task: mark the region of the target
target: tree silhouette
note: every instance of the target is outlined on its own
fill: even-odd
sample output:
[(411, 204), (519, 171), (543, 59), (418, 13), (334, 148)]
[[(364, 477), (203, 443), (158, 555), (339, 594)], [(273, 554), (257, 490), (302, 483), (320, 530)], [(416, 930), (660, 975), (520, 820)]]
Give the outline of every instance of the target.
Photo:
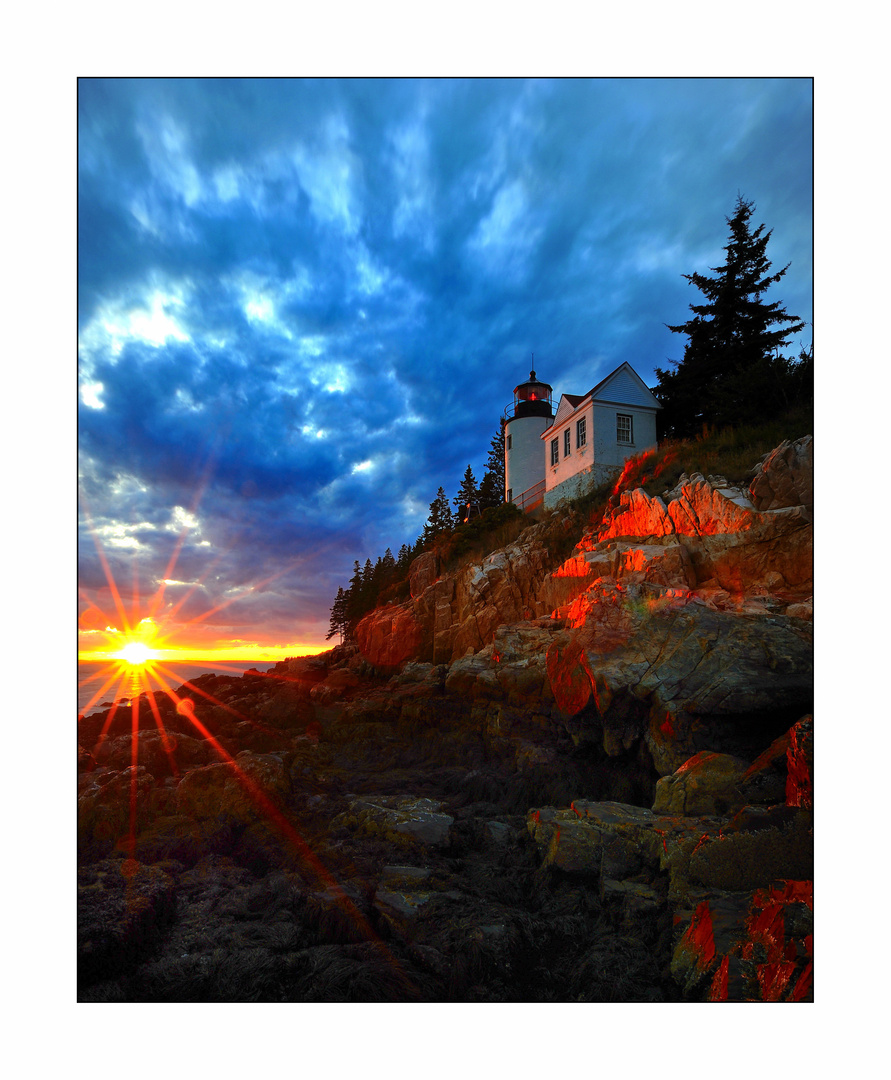
[(491, 441), (485, 472), (478, 489), (480, 509), (497, 506), (504, 502), (505, 492), (505, 444), (504, 421), (502, 421)]
[(764, 418), (782, 410), (789, 403), (794, 384), (795, 362), (780, 354), (790, 336), (802, 330), (805, 324), (787, 312), (780, 302), (766, 303), (764, 293), (783, 278), (789, 265), (774, 274), (765, 251), (773, 231), (764, 232), (766, 226), (750, 227), (755, 204), (739, 195), (733, 217), (727, 219), (730, 232), (723, 265), (711, 268), (714, 276), (696, 273), (682, 275), (704, 295), (704, 303), (689, 305), (694, 317), (681, 324), (667, 326), (672, 332), (687, 335), (683, 361), (672, 361), (674, 370), (655, 369), (659, 381), (654, 393), (663, 405), (662, 425), (667, 435), (688, 436), (696, 433), (704, 423), (723, 425)]
[(458, 520), (464, 520), (467, 510), (468, 504), (473, 505), (478, 504), (478, 490), (471, 466), (468, 464), (457, 495), (453, 501), (457, 511)]
[(425, 546), (429, 545), (435, 538), (443, 533), (451, 530), (453, 526), (453, 519), (448, 500), (442, 486), (440, 486), (436, 497), (430, 505), (428, 518), (424, 528), (422, 536)]

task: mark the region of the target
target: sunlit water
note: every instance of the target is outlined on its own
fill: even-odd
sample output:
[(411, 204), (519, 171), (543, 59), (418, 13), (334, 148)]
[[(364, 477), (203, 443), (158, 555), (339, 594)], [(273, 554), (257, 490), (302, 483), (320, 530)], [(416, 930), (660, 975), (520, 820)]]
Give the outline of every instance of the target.
[[(237, 677), (252, 668), (264, 673), (274, 667), (275, 663), (237, 662), (198, 664), (173, 663), (164, 661), (165, 678), (176, 690), (182, 684), (203, 674), (230, 674)], [(108, 678), (108, 674), (99, 674), (110, 666), (106, 663), (78, 662), (78, 714), (80, 714)], [(139, 678), (134, 668), (134, 679), (124, 678), (123, 684), (119, 688), (120, 677), (108, 687), (94, 707), (89, 710), (90, 714), (101, 711), (114, 701), (128, 699), (142, 690), (135, 680)]]

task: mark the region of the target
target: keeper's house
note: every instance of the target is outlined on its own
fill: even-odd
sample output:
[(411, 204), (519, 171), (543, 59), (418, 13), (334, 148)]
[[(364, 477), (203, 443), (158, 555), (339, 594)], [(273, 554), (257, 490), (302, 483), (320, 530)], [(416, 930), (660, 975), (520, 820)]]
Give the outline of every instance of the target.
[(539, 435), (544, 451), (545, 480), (544, 505), (549, 508), (566, 498), (574, 498), (616, 475), (629, 457), (657, 446), (656, 413), (662, 406), (629, 363), (625, 362), (582, 396), (563, 394), (551, 425)]

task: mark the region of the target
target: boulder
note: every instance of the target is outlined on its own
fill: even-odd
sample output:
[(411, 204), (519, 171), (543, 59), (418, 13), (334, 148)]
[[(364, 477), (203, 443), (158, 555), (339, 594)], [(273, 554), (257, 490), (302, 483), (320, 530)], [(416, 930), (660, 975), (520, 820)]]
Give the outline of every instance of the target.
[(279, 756), (271, 754), (254, 754), (246, 751), (238, 754), (233, 762), (224, 762), (193, 769), (184, 776), (176, 790), (176, 812), (199, 820), (224, 816), (237, 821), (249, 823), (266, 818), (280, 809), (291, 790), (289, 775)]
[[(739, 595), (761, 581), (802, 591), (812, 582), (813, 536), (810, 512), (798, 504), (756, 508), (748, 492), (729, 485), (721, 478), (706, 479), (697, 472), (660, 497), (648, 495), (642, 488), (624, 492), (595, 532), (584, 536), (577, 547), (589, 553), (594, 567), (619, 577), (618, 553), (613, 553), (611, 564), (602, 545), (632, 537), (646, 538), (648, 548), (671, 541), (680, 542), (687, 553), (689, 565), (675, 569), (667, 583), (678, 584), (682, 573), (690, 586), (714, 579), (721, 587)], [(650, 550), (644, 556), (630, 556), (633, 572), (639, 574), (654, 553)], [(655, 568), (647, 580), (659, 581)]]
[(731, 893), (702, 891), (692, 894), (686, 910), (675, 913), (676, 937), (671, 963), (671, 973), (689, 1001), (770, 1001), (813, 1002), (813, 881), (792, 879), (756, 891)]
[(349, 805), (349, 810), (335, 818), (331, 825), (349, 828), (378, 835), (397, 834), (425, 846), (443, 846), (448, 844), (454, 818), (442, 812), (443, 804), (426, 798), (415, 799), (392, 796), (379, 796), (371, 798), (351, 798)]
[[(557, 634), (547, 652), (547, 672), (557, 707), (566, 719), (583, 714), (581, 733), (577, 726), (573, 735), (578, 742), (586, 726), (611, 756), (628, 750), (643, 737), (661, 776), (672, 773), (701, 748), (730, 753), (751, 741), (745, 729), (756, 715), (809, 710), (812, 693), (812, 643), (794, 620), (771, 616), (737, 616), (691, 602), (678, 609), (668, 608), (637, 620), (623, 642), (608, 634), (605, 648), (599, 624)], [(754, 730), (752, 737), (757, 742), (762, 732)]]
[(329, 705), (342, 699), (350, 693), (363, 685), (365, 681), (359, 674), (348, 668), (338, 668), (331, 671), (323, 681), (314, 685), (310, 691), (310, 697), (313, 704), (322, 706)]
[(813, 437), (808, 435), (793, 442), (786, 440), (773, 450), (758, 467), (749, 489), (752, 501), (758, 510), (769, 511), (788, 507), (803, 506), (809, 508), (813, 506)]
[(390, 605), (376, 609), (364, 617), (356, 628), (356, 639), (363, 657), (376, 667), (385, 670), (393, 670), (406, 661), (416, 658), (420, 655), (425, 638), (424, 630), (416, 615), (414, 605), (411, 600), (399, 605)]
[(703, 814), (712, 815), (725, 815), (741, 807), (745, 802), (742, 792), (744, 779), (750, 763), (731, 755), (702, 751), (687, 761), (672, 775), (663, 777), (658, 781), (653, 809), (657, 812), (685, 815)]
[(81, 774), (78, 779), (78, 837), (81, 842), (98, 841), (108, 847), (117, 842), (123, 842), (138, 832), (155, 815), (150, 800), (156, 779), (142, 766), (120, 770), (101, 768)]
[(723, 820), (712, 816), (689, 816), (661, 815), (647, 809), (616, 802), (594, 802), (576, 799), (568, 809), (548, 807), (531, 810), (527, 815), (527, 829), (543, 857), (543, 864), (573, 875), (596, 878), (600, 883), (637, 876), (653, 879), (676, 851), (689, 840), (719, 835)]
[[(206, 742), (180, 733), (154, 730), (138, 732), (137, 741), (137, 764), (144, 767), (155, 777), (178, 775), (190, 768), (205, 764), (211, 760)], [(124, 735), (98, 742), (95, 751), (95, 758), (98, 763), (121, 769), (132, 765), (132, 735)]]

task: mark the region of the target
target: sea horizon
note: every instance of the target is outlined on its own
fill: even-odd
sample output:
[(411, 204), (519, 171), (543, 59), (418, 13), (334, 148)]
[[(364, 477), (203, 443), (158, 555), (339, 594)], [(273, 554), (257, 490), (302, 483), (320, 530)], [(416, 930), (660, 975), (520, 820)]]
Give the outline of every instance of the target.
[[(109, 703), (126, 700), (138, 695), (142, 688), (136, 693), (131, 680), (124, 671), (103, 689), (103, 680), (89, 677), (90, 669), (99, 670), (115, 665), (117, 661), (107, 660), (84, 660), (78, 659), (77, 714), (91, 714), (109, 707)], [(166, 679), (173, 684), (174, 689), (204, 674), (228, 674), (239, 677), (252, 668), (263, 674), (283, 661), (246, 661), (242, 660), (226, 661), (214, 659), (208, 660), (183, 662), (173, 661), (160, 661), (167, 672), (175, 672), (176, 679)], [(160, 692), (164, 692), (153, 680), (153, 688)], [(101, 689), (98, 699), (91, 706), (90, 703)]]

